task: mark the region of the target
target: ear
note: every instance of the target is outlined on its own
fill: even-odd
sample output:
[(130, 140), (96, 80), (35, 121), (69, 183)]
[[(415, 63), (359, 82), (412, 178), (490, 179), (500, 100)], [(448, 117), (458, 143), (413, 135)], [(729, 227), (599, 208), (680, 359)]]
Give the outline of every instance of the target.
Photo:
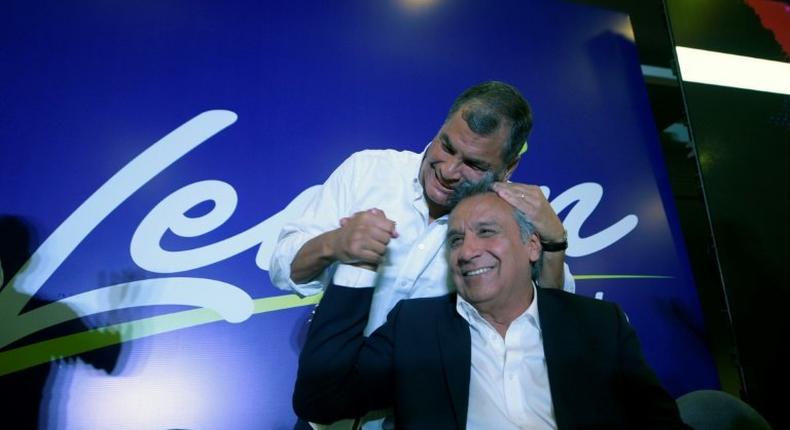
[(510, 163), (506, 168), (504, 172), (503, 178), (501, 178), (501, 181), (508, 181), (518, 166), (521, 157), (518, 157)]
[(528, 251), (528, 256), (530, 263), (534, 263), (538, 261), (542, 252), (542, 248), (539, 237), (536, 233), (531, 234), (527, 243)]

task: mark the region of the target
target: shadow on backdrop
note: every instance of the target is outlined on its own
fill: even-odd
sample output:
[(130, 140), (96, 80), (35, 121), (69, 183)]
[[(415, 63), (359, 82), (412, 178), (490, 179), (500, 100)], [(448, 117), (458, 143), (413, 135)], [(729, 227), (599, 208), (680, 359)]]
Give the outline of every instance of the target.
[[(65, 363), (72, 363), (79, 360), (109, 374), (115, 372), (121, 347), (119, 334), (108, 331), (99, 335), (111, 337), (107, 341), (111, 346), (69, 357), (63, 357), (56, 352), (52, 353), (48, 362), (19, 370), (0, 376), (0, 386), (3, 392), (3, 400), (0, 404), (0, 414), (4, 423), (15, 423), (15, 428), (28, 429), (35, 429), (47, 426), (46, 419), (49, 406), (42, 402), (43, 398), (58, 399), (63, 402), (69, 399), (60, 399), (60, 394), (44, 392), (58, 387), (47, 387), (47, 381), (52, 369)], [(4, 215), (0, 219), (0, 263), (3, 275), (0, 279), (4, 298), (15, 303), (21, 302), (25, 303), (24, 312), (53, 302), (20, 293), (15, 290), (6, 290), (10, 281), (23, 269), (27, 271), (36, 271), (35, 262), (29, 262), (33, 249), (38, 246), (38, 239), (32, 226), (21, 217)], [(59, 314), (71, 316), (68, 321), (17, 340), (1, 349), (0, 352), (9, 351), (22, 346), (34, 344), (38, 342), (88, 330), (90, 326), (79, 317), (75, 311), (64, 304), (57, 310)], [(11, 321), (17, 315), (0, 315), (0, 320)]]

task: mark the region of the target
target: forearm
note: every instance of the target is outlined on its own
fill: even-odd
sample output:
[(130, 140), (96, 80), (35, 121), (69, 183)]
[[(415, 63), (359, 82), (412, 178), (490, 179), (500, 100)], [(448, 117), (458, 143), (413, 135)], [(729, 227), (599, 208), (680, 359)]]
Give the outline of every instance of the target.
[(292, 282), (299, 284), (309, 282), (315, 278), (337, 259), (334, 253), (333, 244), (338, 230), (332, 230), (321, 234), (309, 240), (299, 249), (291, 263), (290, 269)]
[(565, 281), (564, 276), (565, 251), (551, 252), (545, 252), (544, 250), (543, 255), (542, 267), (539, 275), (538, 284), (539, 285), (544, 288), (550, 288), (563, 289)]

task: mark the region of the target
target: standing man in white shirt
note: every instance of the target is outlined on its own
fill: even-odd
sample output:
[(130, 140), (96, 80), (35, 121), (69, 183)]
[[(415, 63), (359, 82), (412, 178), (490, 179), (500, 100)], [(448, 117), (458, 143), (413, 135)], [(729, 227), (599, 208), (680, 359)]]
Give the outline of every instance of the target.
[[(333, 278), (345, 285), (365, 284), (372, 281), (376, 289), (366, 333), (370, 333), (383, 322), (388, 312), (400, 299), (443, 295), (454, 291), (443, 250), (449, 206), (448, 199), (456, 185), (464, 181), (479, 181), (487, 172), (496, 178), (494, 189), (501, 197), (533, 219), (543, 247), (542, 273), (537, 281), (539, 286), (574, 291), (575, 285), (565, 265), (566, 233), (560, 221), (538, 186), (507, 182), (526, 147), (526, 139), (532, 127), (532, 114), (529, 105), (515, 88), (505, 83), (493, 81), (474, 86), (466, 90), (455, 100), (441, 129), (421, 154), (408, 151), (370, 150), (355, 153), (333, 172), (301, 217), (285, 225), (273, 253), (270, 274), (273, 283), (280, 288), (303, 295), (311, 295), (322, 291)], [(360, 267), (377, 267), (377, 273)]]

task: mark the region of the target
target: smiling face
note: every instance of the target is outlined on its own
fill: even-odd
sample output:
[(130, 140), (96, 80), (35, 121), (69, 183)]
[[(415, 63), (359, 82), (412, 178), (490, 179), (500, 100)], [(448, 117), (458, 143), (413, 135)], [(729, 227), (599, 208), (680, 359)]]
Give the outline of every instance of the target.
[(449, 262), (454, 282), (459, 294), (482, 313), (508, 316), (512, 314), (519, 315), (532, 302), (531, 266), (539, 257), (540, 248), (537, 236), (533, 233), (525, 244), (522, 240), (519, 228), (513, 214), (514, 208), (494, 193), (489, 192), (470, 197), (461, 201), (450, 216), (448, 234)]
[(502, 150), (509, 133), (508, 127), (501, 127), (488, 135), (482, 136), (473, 132), (462, 116), (464, 109), (459, 109), (444, 124), (428, 148), (420, 168), (420, 181), (423, 186), (431, 217), (434, 219), (446, 214), (449, 210), (447, 202), (455, 187), (464, 180), (474, 182), (479, 181), (487, 171), (494, 171), (499, 180), (506, 178), (515, 165), (504, 168), (502, 160)]

